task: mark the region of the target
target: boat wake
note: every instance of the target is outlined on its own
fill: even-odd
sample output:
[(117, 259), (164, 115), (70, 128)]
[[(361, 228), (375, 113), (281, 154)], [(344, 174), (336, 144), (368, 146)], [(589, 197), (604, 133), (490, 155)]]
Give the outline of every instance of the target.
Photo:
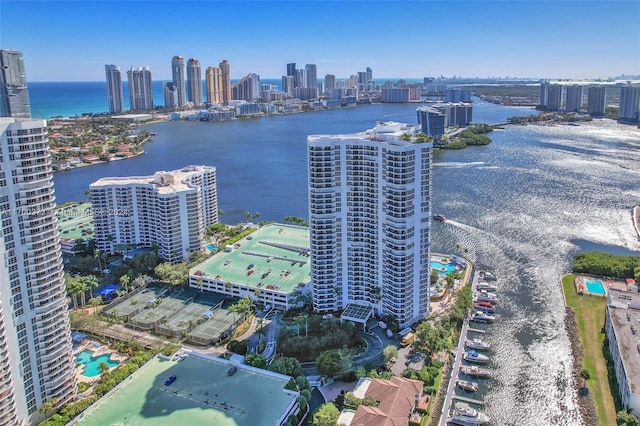
[(487, 164), (485, 162), (435, 162), (431, 165), (435, 167), (458, 168), (480, 166)]

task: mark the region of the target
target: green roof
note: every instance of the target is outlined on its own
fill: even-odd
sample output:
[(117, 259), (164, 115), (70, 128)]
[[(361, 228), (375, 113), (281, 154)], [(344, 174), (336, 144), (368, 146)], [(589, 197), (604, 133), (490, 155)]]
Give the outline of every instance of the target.
[(57, 222), (60, 228), (60, 239), (70, 239), (74, 240), (81, 239), (85, 240), (92, 237), (93, 233), (81, 233), (84, 231), (93, 231), (93, 219), (91, 210), (92, 206), (90, 203), (80, 203), (61, 207), (56, 209)]
[[(221, 251), (190, 270), (190, 275), (194, 275), (195, 271), (200, 271), (204, 276), (226, 282), (257, 288), (265, 288), (270, 285), (275, 287), (284, 292), (289, 293), (293, 291), (299, 283), (306, 283), (310, 281), (309, 232), (308, 228), (279, 224), (271, 224), (262, 227), (255, 232), (239, 241), (231, 251)], [(250, 269), (254, 271), (249, 274)]]
[[(113, 394), (99, 401), (87, 410), (77, 424), (102, 426), (109, 425), (143, 426), (180, 425), (251, 426), (266, 424), (275, 424), (295, 400), (298, 395), (283, 390), (290, 378), (274, 373), (239, 365), (237, 372), (231, 376), (226, 375), (231, 366), (226, 360), (216, 359), (203, 355), (192, 354), (182, 361), (172, 361), (154, 358), (116, 388)], [(174, 374), (177, 379), (167, 387), (164, 381)]]

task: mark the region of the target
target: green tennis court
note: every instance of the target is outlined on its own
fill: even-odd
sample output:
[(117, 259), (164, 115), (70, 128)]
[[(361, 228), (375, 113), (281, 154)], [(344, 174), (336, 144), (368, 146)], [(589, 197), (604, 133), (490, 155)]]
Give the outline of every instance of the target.
[[(226, 375), (232, 365), (226, 360), (193, 353), (182, 361), (171, 361), (154, 358), (115, 389), (114, 393), (97, 402), (84, 413), (77, 423), (70, 424), (103, 426), (112, 425), (141, 426), (209, 425), (224, 426), (242, 426), (273, 425), (294, 410), (298, 394), (284, 389), (290, 377), (241, 365), (233, 376)], [(173, 374), (177, 379), (167, 387), (164, 382)]]

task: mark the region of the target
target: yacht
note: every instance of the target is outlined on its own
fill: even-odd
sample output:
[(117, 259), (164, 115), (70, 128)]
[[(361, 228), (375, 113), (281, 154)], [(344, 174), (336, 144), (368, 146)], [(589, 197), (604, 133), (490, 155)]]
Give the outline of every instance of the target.
[(476, 285), (476, 289), (478, 290), (495, 291), (498, 289), (497, 285), (482, 281)]
[(481, 272), (480, 275), (485, 281), (495, 281), (497, 280), (496, 276), (489, 272), (485, 271), (483, 272)]
[(465, 343), (466, 347), (467, 347), (474, 350), (486, 350), (490, 349), (490, 345), (482, 340), (477, 338), (475, 338), (471, 340), (466, 340)]
[(477, 311), (471, 318), (472, 321), (480, 322), (489, 323), (493, 322), (495, 319), (495, 317), (491, 315), (481, 311)]
[(475, 303), (474, 304), (474, 308), (478, 311), (483, 312), (488, 314), (492, 314), (495, 313), (495, 307), (489, 303), (487, 302), (477, 302)]
[(491, 421), (485, 413), (480, 412), (473, 408), (469, 404), (462, 402), (456, 402), (453, 415), (451, 419), (453, 423), (460, 421), (464, 424), (480, 425), (487, 424)]
[(433, 214), (433, 216), (432, 216), (434, 220), (443, 222), (444, 220), (445, 222), (446, 218), (444, 215), (437, 214)]
[(498, 302), (497, 296), (493, 293), (489, 292), (485, 290), (482, 290), (477, 293), (475, 301), (486, 302), (488, 302), (494, 304)]
[(489, 371), (485, 369), (475, 366), (461, 366), (460, 369), (461, 372), (469, 376), (481, 378), (488, 378), (490, 375)]
[(478, 383), (470, 381), (462, 380), (457, 380), (457, 386), (461, 389), (470, 392), (476, 392), (478, 389)]
[(489, 361), (489, 357), (486, 356), (479, 353), (475, 351), (471, 350), (472, 351), (465, 352), (463, 356), (463, 359), (469, 362), (481, 364), (487, 364)]

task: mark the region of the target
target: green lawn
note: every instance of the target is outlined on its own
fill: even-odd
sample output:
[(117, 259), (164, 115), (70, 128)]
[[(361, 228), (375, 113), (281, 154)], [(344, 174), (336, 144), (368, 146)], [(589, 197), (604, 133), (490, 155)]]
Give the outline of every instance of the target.
[(562, 278), (566, 304), (576, 313), (576, 319), (578, 326), (580, 339), (584, 352), (583, 368), (588, 370), (590, 374), (590, 379), (586, 381), (588, 386), (594, 397), (600, 425), (616, 425), (616, 413), (614, 401), (608, 379), (606, 362), (603, 356), (603, 343), (606, 335), (600, 331), (604, 327), (606, 299), (601, 297), (582, 295), (577, 294), (574, 284), (574, 275), (570, 274)]

